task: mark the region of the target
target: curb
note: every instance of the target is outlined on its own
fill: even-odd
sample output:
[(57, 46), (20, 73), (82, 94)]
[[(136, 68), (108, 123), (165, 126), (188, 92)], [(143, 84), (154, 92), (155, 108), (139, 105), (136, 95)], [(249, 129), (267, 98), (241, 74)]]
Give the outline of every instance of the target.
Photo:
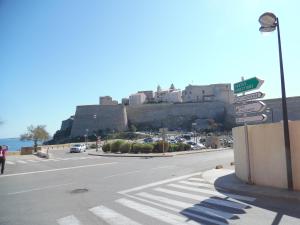
[(150, 158), (159, 157), (172, 157), (175, 155), (144, 155), (138, 154), (134, 155), (130, 155), (114, 154), (100, 154), (92, 153), (88, 153), (88, 155), (96, 156), (109, 157), (137, 157), (135, 158), (139, 157), (142, 158), (146, 157)]
[[(215, 189), (220, 189), (223, 191), (232, 191), (240, 193), (247, 195), (257, 196), (264, 197), (269, 197), (281, 199), (292, 200), (296, 200), (300, 201), (300, 192), (296, 191), (289, 191), (286, 189), (282, 189), (278, 188), (261, 186), (257, 185), (250, 185), (239, 179), (239, 178), (235, 177), (235, 182), (230, 182), (230, 181), (226, 184), (216, 184), (216, 180), (227, 175), (221, 174), (223, 175), (215, 176), (215, 179), (214, 177), (215, 182), (210, 181), (204, 178), (206, 173), (213, 170), (210, 170), (203, 172), (202, 177), (209, 183), (215, 186), (217, 188)], [(231, 175), (235, 173), (232, 171)]]
[(157, 155), (147, 154), (136, 154), (132, 155), (118, 154), (106, 154), (92, 153), (88, 153), (88, 155), (98, 156), (109, 157), (150, 157), (171, 157), (179, 155), (184, 155), (202, 153), (218, 151), (230, 150), (233, 148), (220, 148), (222, 149), (217, 149), (201, 150), (191, 151), (185, 152), (187, 151), (182, 152), (178, 152), (161, 154)]

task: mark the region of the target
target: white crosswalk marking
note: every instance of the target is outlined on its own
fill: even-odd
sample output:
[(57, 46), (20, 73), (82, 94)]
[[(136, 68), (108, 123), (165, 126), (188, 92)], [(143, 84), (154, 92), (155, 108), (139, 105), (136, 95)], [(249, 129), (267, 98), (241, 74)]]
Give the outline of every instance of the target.
[(247, 208), (247, 205), (230, 201), (220, 199), (216, 199), (202, 196), (203, 195), (198, 195), (181, 192), (171, 190), (163, 188), (156, 188), (153, 190), (157, 191), (173, 195), (191, 199), (196, 200), (203, 202), (204, 202), (217, 205), (224, 206), (236, 209), (243, 209)]
[(65, 217), (57, 220), (58, 224), (61, 225), (81, 225), (80, 221), (74, 216), (72, 215)]
[(237, 199), (242, 200), (249, 201), (253, 201), (256, 199), (252, 197), (238, 195), (234, 194), (229, 194), (225, 193), (223, 194), (217, 191), (213, 190), (204, 189), (198, 188), (190, 187), (174, 184), (170, 184), (167, 186), (173, 187), (190, 191), (198, 192), (206, 194), (213, 195), (217, 197), (225, 198), (228, 197)]
[(7, 164), (14, 165), (16, 163), (6, 160), (5, 164), (6, 163)]
[(178, 207), (182, 210), (187, 209), (192, 209), (190, 210), (213, 216), (225, 219), (230, 219), (236, 216), (233, 215), (233, 214), (225, 212), (218, 210), (212, 209), (205, 207), (193, 204), (175, 200), (160, 196), (149, 194), (150, 193), (140, 192), (142, 193), (138, 193), (137, 195), (145, 198), (157, 201), (177, 207)]
[(134, 221), (129, 218), (110, 209), (104, 206), (99, 206), (89, 209), (91, 212), (103, 220), (111, 225), (142, 225), (139, 223)]
[(41, 162), (38, 160), (26, 160), (29, 162)]
[(182, 181), (178, 182), (184, 184), (185, 184), (193, 186), (201, 187), (214, 188), (214, 185), (205, 183), (197, 182)]
[(21, 160), (17, 160), (17, 162), (22, 164), (26, 164), (28, 162)]
[(194, 181), (202, 181), (200, 182), (206, 181), (202, 178), (190, 178), (187, 180)]
[(128, 207), (132, 209), (142, 213), (146, 215), (157, 219), (164, 222), (174, 225), (180, 225), (184, 224), (195, 225), (199, 225), (199, 223), (192, 221), (188, 221), (188, 219), (182, 216), (172, 214), (162, 210), (149, 206), (130, 200), (123, 198), (115, 201), (117, 202), (124, 206)]

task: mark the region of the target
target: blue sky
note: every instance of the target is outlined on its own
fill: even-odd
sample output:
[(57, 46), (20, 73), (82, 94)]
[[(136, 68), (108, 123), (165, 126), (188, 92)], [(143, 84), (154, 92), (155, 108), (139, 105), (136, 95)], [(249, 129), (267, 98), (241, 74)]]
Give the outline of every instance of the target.
[(77, 105), (98, 104), (99, 96), (109, 95), (118, 100), (140, 90), (156, 89), (157, 85), (167, 88), (174, 82), (175, 87), (183, 89), (189, 84), (235, 83), (243, 76), (247, 78), (257, 76), (266, 81), (261, 90), (266, 93), (266, 98), (281, 97), (278, 57), (278, 49), (276, 32), (264, 36), (259, 31), (258, 17), (265, 11), (272, 11), (279, 17), (280, 21), (287, 96), (299, 96), (298, 82), (300, 51), (300, 32), (297, 28), (299, 19), (298, 17), (299, 1), (275, 0), (189, 0), (153, 0), (149, 1), (135, 0), (88, 1), (70, 0), (1, 0), (0, 5), (0, 68), (1, 90), (0, 101), (1, 105), (0, 118), (4, 123), (0, 128), (0, 137), (18, 137), (30, 125), (44, 124), (52, 135), (60, 127), (61, 121), (74, 114)]

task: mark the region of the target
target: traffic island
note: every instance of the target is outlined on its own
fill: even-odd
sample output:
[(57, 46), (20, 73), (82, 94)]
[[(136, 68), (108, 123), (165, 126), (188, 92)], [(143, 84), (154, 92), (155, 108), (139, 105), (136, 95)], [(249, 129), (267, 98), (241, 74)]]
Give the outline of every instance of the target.
[(107, 157), (139, 157), (143, 158), (148, 157), (171, 157), (179, 155), (195, 154), (202, 153), (218, 151), (231, 150), (233, 149), (231, 148), (220, 148), (218, 149), (205, 149), (199, 150), (181, 151), (175, 152), (155, 153), (112, 153), (108, 152), (106, 153), (101, 150), (97, 151), (95, 150), (91, 151), (88, 153), (89, 155)]

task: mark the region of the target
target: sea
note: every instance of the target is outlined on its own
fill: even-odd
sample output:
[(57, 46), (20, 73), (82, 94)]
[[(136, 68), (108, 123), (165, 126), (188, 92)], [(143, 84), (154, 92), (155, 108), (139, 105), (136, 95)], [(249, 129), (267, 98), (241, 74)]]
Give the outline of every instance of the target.
[(33, 141), (20, 141), (20, 139), (18, 138), (0, 138), (0, 145), (7, 145), (8, 147), (8, 151), (20, 151), (22, 147), (32, 147), (33, 145)]

